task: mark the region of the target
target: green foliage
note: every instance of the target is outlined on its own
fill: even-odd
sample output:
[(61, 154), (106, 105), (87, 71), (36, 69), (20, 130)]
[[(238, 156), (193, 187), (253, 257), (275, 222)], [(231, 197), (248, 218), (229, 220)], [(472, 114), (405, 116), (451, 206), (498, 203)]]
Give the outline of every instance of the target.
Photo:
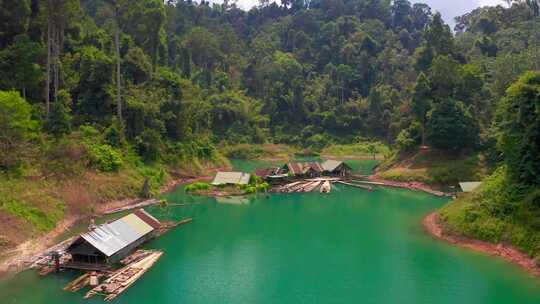
[(0, 89), (18, 89), (26, 99), (27, 91), (31, 92), (39, 89), (39, 84), (43, 77), (43, 73), (39, 65), (43, 57), (44, 51), (40, 43), (33, 42), (25, 33), (15, 37), (12, 45), (7, 48), (0, 50)]
[(50, 230), (54, 228), (59, 220), (63, 217), (64, 213), (64, 208), (63, 204), (59, 203), (55, 206), (53, 211), (45, 212), (37, 208), (33, 207), (21, 202), (13, 200), (8, 200), (0, 203), (0, 210), (7, 212), (16, 216), (28, 222), (36, 229), (40, 232), (45, 232)]
[(195, 182), (197, 183), (193, 183), (186, 186), (185, 189), (186, 192), (194, 192), (204, 190), (208, 190), (210, 189), (210, 185), (207, 183), (199, 182)]
[(71, 98), (68, 92), (62, 90), (58, 93), (59, 97), (58, 101), (52, 105), (52, 109), (50, 117), (46, 122), (44, 126), (46, 130), (55, 136), (60, 137), (71, 132), (71, 126), (72, 118), (66, 105), (71, 103)]
[(419, 123), (414, 123), (406, 129), (403, 129), (398, 135), (395, 142), (396, 147), (398, 151), (403, 152), (411, 152), (421, 144), (422, 138), (422, 127)]
[(477, 144), (478, 138), (478, 129), (474, 120), (469, 112), (467, 111), (462, 103), (448, 99), (435, 104), (428, 116), (426, 135), (427, 141), (436, 148), (444, 150), (458, 151), (469, 148), (473, 148)]
[(92, 144), (88, 146), (88, 148), (90, 165), (95, 168), (103, 172), (117, 172), (121, 168), (123, 164), (123, 160), (121, 154), (111, 146), (104, 144)]
[(124, 129), (121, 123), (115, 118), (112, 123), (105, 131), (103, 135), (105, 143), (115, 148), (121, 148), (126, 146), (126, 140), (124, 134)]
[(160, 152), (162, 148), (162, 143), (160, 134), (153, 130), (149, 129), (144, 131), (136, 139), (136, 147), (137, 151), (142, 158), (146, 161), (151, 162), (158, 160), (161, 154)]
[(506, 98), (504, 98), (497, 109), (499, 138), (498, 143), (500, 149), (503, 153), (505, 161), (508, 167), (510, 175), (515, 182), (537, 187), (540, 186), (540, 73), (531, 73), (526, 74), (517, 82), (508, 89)]
[(354, 144), (344, 145), (336, 145), (330, 146), (326, 148), (321, 151), (321, 155), (339, 157), (364, 157), (379, 158), (386, 157), (390, 155), (390, 148), (386, 145), (380, 142), (372, 142), (361, 140)]
[(25, 146), (31, 138), (35, 136), (39, 123), (32, 118), (30, 105), (16, 92), (10, 92), (0, 91), (0, 170), (5, 169), (12, 169), (21, 164), (21, 157), (25, 150)]
[(464, 196), (444, 207), (441, 212), (441, 216), (447, 228), (455, 233), (492, 242), (510, 242), (532, 256), (539, 256), (540, 252), (540, 207), (533, 202), (538, 196), (537, 190), (524, 188), (514, 185), (506, 167), (501, 167), (485, 180), (480, 189), (469, 195)]

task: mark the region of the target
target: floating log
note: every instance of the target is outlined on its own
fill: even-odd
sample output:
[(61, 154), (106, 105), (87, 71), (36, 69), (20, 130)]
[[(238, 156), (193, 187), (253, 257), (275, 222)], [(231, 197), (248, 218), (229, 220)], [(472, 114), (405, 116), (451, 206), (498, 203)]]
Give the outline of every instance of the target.
[(124, 265), (128, 265), (139, 261), (153, 253), (153, 251), (149, 250), (137, 250), (137, 251), (125, 258), (120, 261), (120, 263)]
[(367, 185), (372, 185), (377, 186), (397, 188), (412, 190), (422, 191), (439, 197), (447, 196), (450, 195), (443, 192), (430, 189), (423, 186), (418, 183), (412, 182), (408, 183), (398, 182), (393, 182), (387, 181), (381, 182), (363, 181), (355, 180), (354, 182)]
[(41, 276), (45, 276), (55, 271), (55, 267), (53, 266), (43, 266), (39, 271), (39, 275)]
[(156, 237), (160, 236), (172, 229), (178, 226), (180, 226), (189, 223), (193, 221), (193, 218), (189, 218), (176, 222), (163, 222), (161, 223), (161, 227), (157, 230), (157, 234)]
[(310, 192), (314, 190), (321, 185), (321, 182), (319, 181), (315, 181), (317, 182), (313, 182), (309, 184), (309, 185), (304, 188), (304, 192)]
[(85, 273), (66, 285), (63, 289), (65, 291), (75, 292), (81, 289), (90, 283), (90, 273)]
[(348, 182), (342, 181), (338, 181), (335, 183), (338, 183), (354, 187), (370, 191), (373, 191), (374, 189), (373, 187), (365, 185), (356, 184)]
[(159, 204), (161, 201), (157, 199), (149, 199), (151, 200), (146, 200), (139, 203), (126, 206), (110, 210), (110, 211), (105, 212), (107, 215), (129, 210), (142, 208), (147, 206)]

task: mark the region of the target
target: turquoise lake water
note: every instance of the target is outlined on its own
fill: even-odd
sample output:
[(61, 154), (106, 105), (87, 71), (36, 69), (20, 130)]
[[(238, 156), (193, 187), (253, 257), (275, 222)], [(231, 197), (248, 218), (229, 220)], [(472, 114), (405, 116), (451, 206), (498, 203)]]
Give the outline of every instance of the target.
[[(162, 219), (194, 218), (193, 223), (177, 228), (146, 246), (164, 251), (164, 255), (148, 273), (113, 303), (191, 303), (195, 304), (226, 303), (415, 303), (461, 303), (487, 304), (518, 303), (540, 303), (540, 280), (532, 278), (517, 267), (499, 259), (452, 246), (432, 238), (424, 232), (420, 223), (423, 216), (446, 203), (448, 200), (406, 190), (380, 189), (370, 192), (344, 186), (335, 188), (329, 196), (316, 193), (259, 195), (243, 199), (221, 199), (187, 196), (181, 187), (166, 197), (170, 202), (191, 204), (185, 207), (149, 208), (150, 212)], [(52, 274), (43, 279), (31, 270), (0, 282), (1, 303), (102, 303), (102, 299), (83, 300), (84, 291), (74, 294), (62, 291), (62, 287), (75, 277), (75, 273)], [(242, 163), (235, 165), (249, 167), (254, 163)]]

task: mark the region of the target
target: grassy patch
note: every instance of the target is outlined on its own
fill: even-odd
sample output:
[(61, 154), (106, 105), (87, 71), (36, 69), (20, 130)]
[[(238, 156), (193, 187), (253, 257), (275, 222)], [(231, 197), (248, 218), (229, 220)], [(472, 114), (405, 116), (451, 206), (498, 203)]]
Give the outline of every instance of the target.
[(395, 156), (390, 158), (380, 166), (378, 175), (383, 179), (404, 182), (408, 182), (417, 181), (435, 185), (455, 185), (459, 182), (464, 181), (473, 181), (482, 180), (489, 172), (482, 155), (478, 154), (459, 156), (450, 155), (439, 152), (427, 151), (429, 152), (420, 152), (411, 156), (400, 159)]
[(293, 157), (297, 151), (297, 150), (289, 146), (284, 145), (270, 144), (238, 144), (240, 145), (229, 146), (225, 146), (220, 149), (227, 157), (235, 159), (248, 159), (255, 160), (253, 159), (266, 160), (282, 160), (286, 161)]
[(43, 232), (53, 229), (58, 221), (63, 218), (64, 212), (64, 207), (63, 203), (59, 202), (52, 208), (47, 211), (42, 210), (24, 203), (14, 200), (8, 200), (0, 203), (0, 209), (19, 218), (20, 218), (29, 223), (38, 231)]
[(321, 151), (321, 155), (327, 157), (333, 157), (356, 158), (362, 158), (383, 159), (391, 155), (391, 151), (389, 147), (380, 142), (362, 142), (358, 143), (345, 145), (333, 145), (325, 148)]

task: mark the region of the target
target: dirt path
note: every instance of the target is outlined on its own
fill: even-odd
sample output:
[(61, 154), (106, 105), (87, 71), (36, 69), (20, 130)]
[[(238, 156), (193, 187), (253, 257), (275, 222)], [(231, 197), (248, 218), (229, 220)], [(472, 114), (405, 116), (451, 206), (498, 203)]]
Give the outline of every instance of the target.
[(444, 240), (452, 244), (465, 248), (495, 256), (501, 257), (507, 261), (518, 265), (522, 268), (535, 276), (540, 276), (540, 267), (533, 258), (510, 245), (500, 243), (496, 244), (464, 237), (456, 236), (445, 233), (444, 228), (440, 221), (439, 214), (435, 212), (430, 214), (423, 219), (423, 224), (425, 228), (430, 234), (439, 239)]

